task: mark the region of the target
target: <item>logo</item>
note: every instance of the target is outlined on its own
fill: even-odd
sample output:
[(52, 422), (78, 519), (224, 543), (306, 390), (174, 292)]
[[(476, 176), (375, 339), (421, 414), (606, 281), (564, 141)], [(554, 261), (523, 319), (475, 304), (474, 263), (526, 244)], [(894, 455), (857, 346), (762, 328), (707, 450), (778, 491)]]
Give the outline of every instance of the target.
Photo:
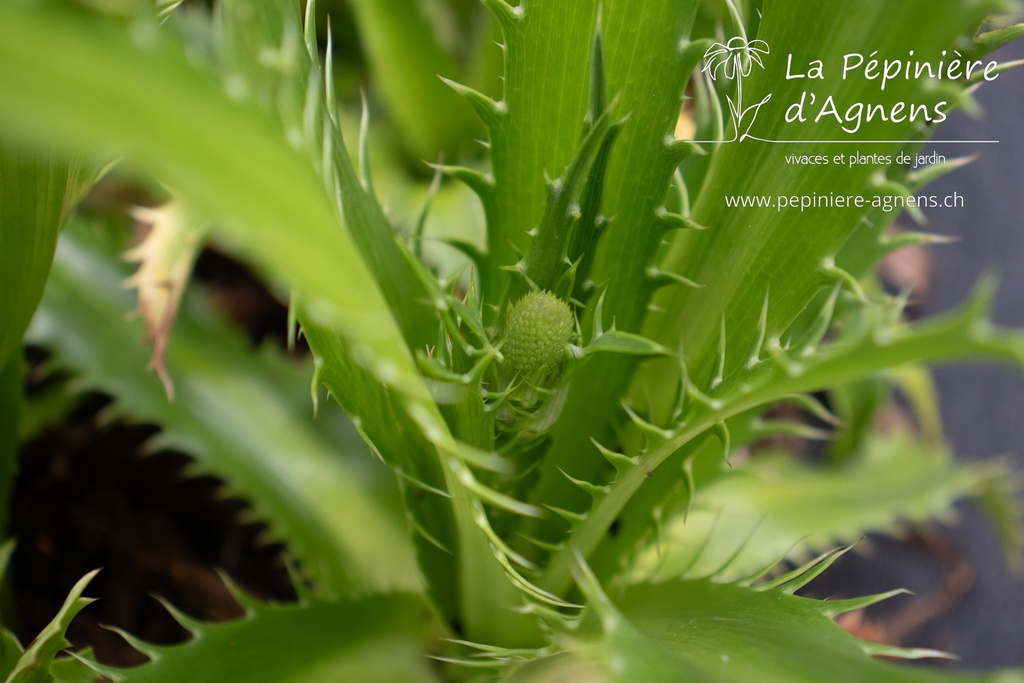
[[(692, 142), (716, 145), (747, 140), (786, 144), (826, 144), (861, 143), (902, 144), (903, 138), (870, 140), (853, 138), (867, 124), (875, 122), (874, 131), (882, 130), (876, 123), (929, 125), (941, 123), (946, 119), (948, 110), (957, 104), (946, 99), (934, 103), (921, 96), (938, 83), (949, 82), (965, 88), (996, 79), (1002, 69), (1000, 63), (964, 57), (958, 50), (941, 50), (930, 59), (919, 56), (911, 49), (902, 54), (879, 56), (878, 51), (850, 53), (800, 61), (790, 52), (786, 57), (784, 80), (803, 84), (793, 100), (764, 110), (778, 112), (778, 120), (771, 128), (779, 130), (779, 122), (796, 128), (804, 124), (827, 124), (817, 130), (826, 132), (827, 139), (769, 139), (755, 136), (751, 131), (762, 109), (772, 98), (771, 92), (758, 102), (748, 104), (744, 98), (744, 81), (759, 69), (763, 70), (771, 49), (766, 41), (740, 35), (723, 42), (715, 42), (704, 52), (702, 73), (712, 97), (724, 97), (728, 105), (731, 135), (728, 139), (696, 140)], [(829, 83), (843, 83), (853, 81), (868, 85), (867, 94), (854, 101), (843, 100), (853, 88), (829, 88)], [(994, 140), (932, 141), (936, 144), (989, 144), (999, 142)], [(901, 97), (891, 97), (895, 85), (900, 87)], [(732, 82), (732, 86), (720, 87), (720, 80)], [(915, 88), (906, 84), (920, 84)]]
[(725, 79), (736, 81), (735, 101), (730, 95), (726, 96), (733, 124), (733, 139), (717, 142), (732, 142), (741, 141), (747, 137), (761, 107), (771, 99), (772, 95), (768, 94), (759, 102), (744, 108), (743, 97), (743, 79), (750, 76), (755, 64), (764, 70), (762, 58), (770, 53), (769, 45), (763, 40), (748, 41), (743, 36), (732, 37), (726, 44), (717, 42), (711, 45), (704, 55), (704, 66), (702, 70), (712, 81), (716, 81), (720, 73)]

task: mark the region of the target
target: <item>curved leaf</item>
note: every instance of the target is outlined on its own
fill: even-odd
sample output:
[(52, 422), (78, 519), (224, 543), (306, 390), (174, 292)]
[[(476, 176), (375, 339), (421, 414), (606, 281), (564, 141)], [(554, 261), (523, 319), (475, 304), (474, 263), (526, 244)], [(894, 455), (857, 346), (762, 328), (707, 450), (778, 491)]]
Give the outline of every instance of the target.
[[(72, 644), (67, 640), (65, 633), (72, 619), (93, 600), (81, 597), (85, 589), (98, 570), (94, 570), (80, 579), (71, 590), (59, 612), (23, 652), (14, 667), (7, 676), (4, 683), (72, 683), (69, 679), (62, 676), (56, 676), (51, 669), (59, 660), (54, 659), (59, 652)], [(84, 667), (73, 663), (66, 667), (66, 673), (76, 676), (73, 680), (77, 681)]]
[(389, 113), (410, 150), (417, 157), (430, 160), (443, 156), (451, 157), (457, 146), (479, 132), (479, 125), (472, 117), (471, 110), (455, 94), (436, 78), (435, 74), (450, 77), (457, 76), (456, 62), (441, 46), (421, 3), (414, 0), (391, 0), (385, 3), (374, 0), (358, 0), (352, 4), (361, 34), (361, 38), (377, 87), (389, 105)]
[(585, 586), (592, 600), (593, 613), (580, 632), (600, 630), (600, 636), (583, 636), (579, 652), (604, 663), (613, 681), (673, 682), (687, 679), (704, 683), (748, 683), (752, 681), (819, 683), (824, 680), (841, 680), (847, 683), (904, 683), (994, 681), (1005, 683), (1024, 681), (1024, 671), (1005, 672), (989, 676), (939, 672), (884, 663), (871, 656), (878, 655), (914, 658), (936, 653), (902, 650), (860, 640), (831, 621), (834, 615), (883, 598), (879, 596), (842, 604), (796, 597), (784, 585), (766, 590), (707, 580), (695, 580), (631, 586), (614, 604)]
[(240, 620), (211, 624), (197, 622), (175, 611), (171, 612), (193, 637), (188, 642), (172, 646), (153, 646), (129, 637), (129, 642), (151, 658), (151, 662), (128, 670), (96, 665), (94, 669), (113, 680), (135, 683), (182, 681), (194, 683), (223, 683), (228, 680), (275, 683), (308, 683), (314, 681), (357, 681), (369, 683), (390, 683), (401, 680), (410, 683), (429, 683), (439, 680), (423, 652), (428, 633), (429, 615), (421, 598), (402, 594), (382, 595), (351, 601), (328, 602), (313, 600), (297, 604), (266, 605), (251, 601), (235, 592), (248, 611)]
[[(960, 310), (919, 324), (904, 326), (893, 323), (883, 311), (869, 309), (868, 321), (856, 336), (818, 347), (819, 339), (784, 350), (777, 337), (766, 340), (764, 313), (746, 364), (719, 383), (712, 382), (706, 392), (685, 378), (676, 398), (675, 419), (667, 429), (647, 422), (631, 411), (630, 416), (645, 440), (642, 453), (620, 472), (608, 490), (580, 520), (573, 532), (573, 545), (562, 544), (546, 568), (541, 586), (556, 593), (569, 585), (574, 552), (589, 556), (627, 503), (655, 469), (696, 438), (710, 434), (722, 441), (725, 454), (730, 453), (730, 436), (726, 421), (748, 410), (784, 401), (789, 397), (837, 385), (915, 361), (941, 363), (969, 357), (984, 358), (1020, 369), (1024, 366), (1024, 333), (999, 330), (989, 320), (992, 291), (991, 283), (981, 283), (973, 299)], [(767, 313), (767, 298), (762, 311)]]
[(350, 424), (335, 429), (326, 416), (313, 422), (306, 373), (269, 350), (253, 353), (241, 337), (210, 313), (195, 297), (188, 299), (168, 343), (168, 366), (178, 397), (169, 403), (157, 378), (145, 370), (147, 360), (141, 325), (124, 321), (133, 299), (121, 284), (129, 272), (108, 245), (105, 249), (95, 233), (80, 225), (66, 231), (60, 243), (50, 283), (28, 338), (51, 349), (59, 364), (74, 371), (84, 386), (110, 393), (116, 400), (113, 410), (132, 419), (157, 423), (164, 429), (150, 446), (180, 449), (198, 459), (201, 468), (226, 479), (231, 489), (251, 501), (257, 512), (288, 545), (314, 580), (330, 593), (349, 594), (388, 589), (418, 590), (420, 581), (391, 475), (373, 459)]
[(4, 366), (19, 343), (43, 290), (74, 178), (74, 172), (50, 151), (37, 151), (5, 135), (0, 141), (0, 293), (0, 367)]
[(954, 514), (953, 504), (962, 498), (982, 496), (1011, 474), (998, 463), (956, 464), (948, 451), (915, 443), (906, 433), (872, 437), (846, 466), (831, 469), (810, 465), (783, 454), (760, 456), (744, 466), (727, 472), (697, 492), (688, 514), (680, 512), (665, 522), (656, 547), (645, 551), (634, 569), (634, 575), (659, 581), (673, 578), (706, 576), (721, 569), (721, 578), (734, 579), (745, 577), (784, 555), (799, 562), (841, 544), (853, 543), (867, 532), (896, 533), (908, 526), (936, 519), (946, 521)]

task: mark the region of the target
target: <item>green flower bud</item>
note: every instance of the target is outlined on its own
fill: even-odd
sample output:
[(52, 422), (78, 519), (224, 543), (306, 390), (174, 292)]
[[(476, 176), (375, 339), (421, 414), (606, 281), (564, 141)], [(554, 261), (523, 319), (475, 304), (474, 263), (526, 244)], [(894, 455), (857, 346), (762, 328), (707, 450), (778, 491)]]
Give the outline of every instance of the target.
[(503, 350), (506, 359), (513, 369), (522, 374), (530, 374), (539, 369), (558, 362), (563, 357), (565, 347), (572, 339), (574, 328), (574, 319), (569, 306), (550, 291), (528, 293), (512, 307), (507, 321), (506, 340)]

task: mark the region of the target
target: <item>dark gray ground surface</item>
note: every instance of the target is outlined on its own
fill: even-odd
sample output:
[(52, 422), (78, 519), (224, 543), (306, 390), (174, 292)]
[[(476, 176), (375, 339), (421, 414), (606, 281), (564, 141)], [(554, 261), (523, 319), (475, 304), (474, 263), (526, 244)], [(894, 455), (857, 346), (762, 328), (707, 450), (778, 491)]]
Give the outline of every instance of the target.
[[(999, 139), (999, 145), (935, 145), (931, 148), (950, 157), (980, 152), (980, 157), (970, 166), (938, 180), (926, 192), (942, 195), (955, 191), (965, 197), (965, 208), (928, 210), (931, 231), (960, 238), (958, 243), (934, 248), (936, 268), (933, 292), (924, 309), (927, 315), (951, 309), (966, 298), (982, 273), (991, 270), (1001, 277), (994, 317), (999, 324), (1024, 326), (1024, 67), (1004, 74), (976, 94), (986, 113), (979, 121), (957, 113), (940, 128), (936, 140)], [(978, 669), (1024, 665), (1024, 578), (1009, 575), (997, 541), (987, 520), (975, 508), (964, 505), (960, 522), (951, 530), (956, 544), (963, 550), (975, 573), (974, 586), (958, 606), (919, 633), (914, 645), (944, 648), (961, 656), (963, 667)], [(947, 437), (959, 458), (974, 459), (1010, 454), (1019, 472), (1024, 472), (1024, 377), (1004, 368), (974, 365), (938, 368), (936, 374)], [(874, 592), (900, 586), (925, 594), (937, 584), (937, 570), (925, 557), (884, 541), (876, 544), (870, 559), (850, 558), (829, 582), (847, 592)], [(1024, 45), (1019, 43), (998, 53), (1000, 60), (1024, 58)]]

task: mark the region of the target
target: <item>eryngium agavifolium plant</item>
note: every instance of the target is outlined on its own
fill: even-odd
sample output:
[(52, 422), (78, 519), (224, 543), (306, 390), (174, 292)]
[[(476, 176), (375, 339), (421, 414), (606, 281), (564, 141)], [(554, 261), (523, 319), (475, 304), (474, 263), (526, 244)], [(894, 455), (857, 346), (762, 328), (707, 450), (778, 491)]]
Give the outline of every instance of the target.
[[(298, 603), (264, 604), (233, 588), (246, 613), (240, 620), (207, 624), (170, 609), (191, 636), (182, 645), (156, 646), (124, 634), (150, 661), (128, 670), (61, 653), (68, 623), (86, 604), (87, 574), (37, 640), (23, 645), (5, 631), (0, 660), (7, 681), (518, 681), (869, 681), (996, 680), (890, 662), (941, 654), (861, 641), (833, 620), (894, 594), (824, 602), (796, 595), (866, 533), (891, 533), (949, 515), (955, 500), (978, 497), (994, 510), (1011, 558), (1019, 557), (1015, 487), (1003, 465), (955, 463), (942, 443), (924, 365), (970, 358), (1024, 366), (1024, 336), (989, 323), (990, 282), (954, 313), (911, 324), (874, 273), (882, 256), (933, 239), (925, 232), (890, 233), (898, 203), (959, 162), (911, 170), (898, 156), (918, 152), (947, 111), (972, 108), (974, 87), (998, 87), (988, 53), (1021, 34), (996, 0), (753, 0), (724, 3), (689, 0), (353, 0), (350, 7), (283, 0), (192, 2), (3, 0), (0, 5), (0, 350), (4, 484), (9, 490), (21, 389), (19, 342), (42, 295), (27, 336), (85, 388), (112, 395), (111, 413), (161, 426), (155, 446), (182, 449), (250, 505), (294, 562)], [(294, 330), (312, 349), (312, 370), (298, 368), (276, 347), (254, 352), (186, 281), (199, 249), (211, 242), (250, 266), (289, 302)], [(74, 207), (78, 198), (115, 163), (167, 202), (132, 213), (152, 229), (124, 263), (123, 219)], [(725, 196), (822, 196), (830, 194), (894, 201), (790, 210), (726, 204)], [(369, 70), (364, 112), (352, 90), (362, 77), (328, 27), (325, 13), (354, 19)], [(785, 155), (832, 156), (839, 138), (867, 162), (810, 166), (785, 162)], [(875, 418), (899, 390), (907, 397), (903, 426), (878, 431)], [(921, 75), (913, 65), (955, 55), (975, 68)], [(125, 319), (135, 296), (121, 285), (130, 276), (142, 321)], [(349, 418), (341, 423), (325, 402), (323, 387)], [(886, 58), (911, 70), (889, 75)]]

